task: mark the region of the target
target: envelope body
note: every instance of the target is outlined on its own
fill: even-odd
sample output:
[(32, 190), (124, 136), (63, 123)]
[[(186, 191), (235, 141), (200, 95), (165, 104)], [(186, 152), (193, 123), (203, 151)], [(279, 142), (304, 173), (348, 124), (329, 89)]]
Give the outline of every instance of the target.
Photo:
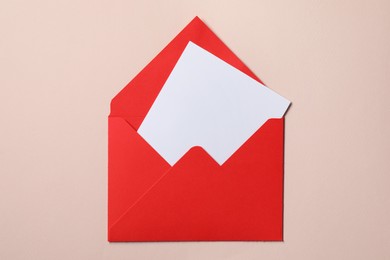
[(189, 41), (193, 42), (254, 79), (261, 82), (197, 16), (112, 100), (109, 119), (108, 168), (108, 241), (113, 242), (170, 241), (283, 241), (283, 172), (284, 118), (270, 119), (255, 132), (227, 161), (220, 165), (201, 147), (193, 147), (176, 163), (171, 166), (137, 133), (138, 129), (179, 58)]

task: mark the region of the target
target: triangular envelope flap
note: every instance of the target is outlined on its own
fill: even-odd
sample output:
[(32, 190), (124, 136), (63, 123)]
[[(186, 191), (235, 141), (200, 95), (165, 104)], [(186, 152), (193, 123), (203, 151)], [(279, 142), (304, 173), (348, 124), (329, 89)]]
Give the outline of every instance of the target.
[(134, 129), (138, 129), (143, 119), (146, 115), (176, 63), (189, 41), (191, 41), (217, 56), (236, 68), (240, 70), (260, 82), (261, 82), (250, 70), (198, 17), (195, 17), (154, 59), (153, 59), (124, 89), (123, 89), (114, 97), (111, 103), (111, 116), (117, 116), (125, 118), (133, 127)]
[(108, 186), (109, 192), (108, 203), (109, 201), (109, 227), (132, 205), (138, 200), (140, 196), (164, 174), (170, 167), (142, 138), (136, 132), (125, 120), (119, 117), (109, 117), (109, 156), (108, 160), (109, 174)]
[(215, 240), (282, 240), (282, 226), (283, 172), (282, 168), (283, 156), (283, 119), (271, 119), (257, 132), (221, 167), (201, 148), (197, 147), (191, 149), (146, 193), (110, 229), (109, 241), (178, 241)]

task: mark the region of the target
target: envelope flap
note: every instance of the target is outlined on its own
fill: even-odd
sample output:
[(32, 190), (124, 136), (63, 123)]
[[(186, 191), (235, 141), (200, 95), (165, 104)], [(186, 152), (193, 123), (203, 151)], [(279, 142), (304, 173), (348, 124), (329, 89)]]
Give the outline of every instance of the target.
[(250, 70), (198, 17), (196, 17), (153, 59), (124, 89), (123, 89), (115, 96), (111, 103), (111, 116), (118, 116), (123, 118), (127, 121), (137, 130), (153, 103), (179, 58), (189, 41), (193, 42), (199, 46), (212, 53), (229, 64), (245, 73), (256, 80), (261, 82)]
[(109, 194), (108, 201), (110, 210), (108, 218), (110, 226), (119, 219), (121, 215), (125, 213), (127, 209), (137, 201), (142, 194), (146, 191), (170, 168), (169, 164), (150, 147), (125, 120), (119, 117), (109, 117), (109, 151), (108, 166), (109, 170), (108, 189)]

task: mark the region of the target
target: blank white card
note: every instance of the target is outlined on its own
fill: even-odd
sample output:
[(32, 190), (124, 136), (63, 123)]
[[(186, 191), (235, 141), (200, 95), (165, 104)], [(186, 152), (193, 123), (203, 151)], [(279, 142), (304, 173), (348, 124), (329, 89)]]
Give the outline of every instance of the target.
[(220, 166), (270, 118), (282, 118), (290, 103), (289, 101), (217, 57), (193, 43), (189, 42), (137, 132), (172, 166), (190, 149), (195, 146), (200, 146), (209, 153)]

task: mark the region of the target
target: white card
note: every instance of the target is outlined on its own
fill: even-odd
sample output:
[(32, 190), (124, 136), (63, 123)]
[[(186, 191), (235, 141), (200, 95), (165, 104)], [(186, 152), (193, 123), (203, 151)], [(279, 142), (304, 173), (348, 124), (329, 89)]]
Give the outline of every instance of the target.
[(201, 146), (220, 166), (270, 118), (281, 118), (289, 106), (290, 102), (284, 98), (237, 69), (193, 43), (189, 42), (137, 132), (172, 166), (190, 149), (195, 146)]

